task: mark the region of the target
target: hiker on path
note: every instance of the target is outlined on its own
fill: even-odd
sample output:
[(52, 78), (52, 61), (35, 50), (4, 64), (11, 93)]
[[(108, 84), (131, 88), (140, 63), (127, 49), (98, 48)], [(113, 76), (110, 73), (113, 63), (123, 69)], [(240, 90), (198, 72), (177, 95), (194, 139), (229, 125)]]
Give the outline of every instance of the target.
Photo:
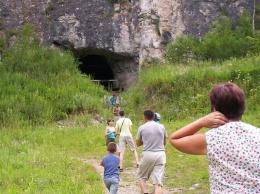
[[(229, 193), (260, 193), (260, 162), (259, 158), (260, 154), (260, 129), (249, 124), (247, 124), (241, 121), (242, 116), (245, 109), (245, 96), (243, 90), (233, 83), (225, 83), (216, 86), (210, 91), (211, 113), (201, 118), (173, 133), (170, 138), (170, 143), (177, 149), (185, 153), (197, 155), (207, 155), (209, 163), (210, 194)], [(204, 127), (213, 128), (205, 133), (195, 134)]]
[(123, 160), (125, 149), (127, 144), (129, 145), (129, 149), (133, 152), (135, 161), (137, 168), (139, 163), (137, 153), (135, 149), (135, 145), (133, 141), (132, 134), (132, 121), (128, 118), (125, 117), (125, 113), (122, 109), (119, 113), (120, 119), (117, 121), (116, 126), (116, 134), (119, 135), (119, 149), (120, 163), (119, 168), (120, 166), (120, 172), (123, 172)]
[(161, 117), (159, 113), (154, 113), (154, 120), (155, 122), (160, 124), (160, 121)]
[(138, 173), (138, 176), (141, 189), (144, 194), (148, 194), (147, 182), (150, 177), (151, 176), (155, 191), (155, 194), (162, 194), (163, 189), (162, 188), (164, 179), (164, 175), (166, 160), (165, 149), (167, 134), (165, 129), (163, 125), (158, 123), (154, 122), (154, 112), (151, 110), (145, 110), (143, 114), (144, 114), (144, 119), (146, 123), (139, 127), (136, 138), (136, 146), (143, 146), (143, 151)]
[(115, 153), (117, 149), (117, 145), (113, 142), (110, 142), (107, 146), (107, 148), (108, 154), (104, 157), (100, 163), (100, 165), (104, 167), (104, 182), (110, 194), (117, 194), (117, 193), (119, 186), (119, 181), (120, 181), (118, 169), (119, 162), (119, 158)]
[(115, 106), (117, 99), (116, 95), (114, 92), (111, 97), (110, 95), (109, 101), (110, 107), (111, 107)]
[(107, 120), (107, 124), (109, 124), (105, 127), (105, 131), (104, 134), (106, 138), (106, 145), (107, 147), (108, 143), (113, 142), (115, 142), (116, 134), (115, 136), (116, 132), (114, 125), (114, 119), (110, 118)]
[(116, 105), (113, 107), (112, 112), (114, 115), (114, 119), (116, 123), (119, 118), (120, 118), (119, 113), (119, 112), (121, 109), (119, 105), (119, 102), (116, 102)]

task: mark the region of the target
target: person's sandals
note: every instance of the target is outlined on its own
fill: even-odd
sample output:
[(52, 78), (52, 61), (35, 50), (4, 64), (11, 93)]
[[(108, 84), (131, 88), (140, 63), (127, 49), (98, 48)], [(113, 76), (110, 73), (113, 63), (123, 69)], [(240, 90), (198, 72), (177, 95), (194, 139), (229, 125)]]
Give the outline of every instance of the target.
[(120, 168), (119, 171), (122, 172), (123, 172), (123, 168)]
[(136, 167), (139, 168), (139, 164), (137, 164)]

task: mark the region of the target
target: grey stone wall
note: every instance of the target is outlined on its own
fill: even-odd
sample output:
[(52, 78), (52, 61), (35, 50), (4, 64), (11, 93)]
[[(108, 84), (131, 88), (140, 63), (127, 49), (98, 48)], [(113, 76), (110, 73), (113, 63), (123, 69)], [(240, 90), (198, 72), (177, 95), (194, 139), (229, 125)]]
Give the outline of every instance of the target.
[(145, 59), (161, 59), (165, 51), (167, 43), (182, 34), (187, 34), (191, 33), (202, 37), (208, 30), (211, 22), (215, 20), (224, 14), (235, 20), (244, 10), (248, 10), (251, 14), (253, 7), (253, 1), (243, 0), (155, 0), (126, 0), (119, 4), (112, 4), (107, 0), (22, 0), (8, 0), (0, 2), (0, 22), (3, 27), (0, 36), (5, 36), (5, 32), (9, 29), (17, 29), (25, 23), (30, 23), (34, 26), (39, 37), (45, 46), (49, 47), (53, 46), (72, 50), (76, 58), (83, 57), (90, 54), (106, 56), (115, 75), (115, 79), (119, 79), (126, 89), (135, 82), (140, 66)]

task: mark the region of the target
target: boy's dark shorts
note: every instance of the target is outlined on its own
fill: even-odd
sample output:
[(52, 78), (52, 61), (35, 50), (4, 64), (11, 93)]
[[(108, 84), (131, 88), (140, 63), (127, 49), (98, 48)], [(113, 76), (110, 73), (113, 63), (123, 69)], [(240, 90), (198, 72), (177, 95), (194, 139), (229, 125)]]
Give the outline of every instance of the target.
[(115, 142), (115, 138), (107, 138), (106, 141), (106, 146), (111, 142)]

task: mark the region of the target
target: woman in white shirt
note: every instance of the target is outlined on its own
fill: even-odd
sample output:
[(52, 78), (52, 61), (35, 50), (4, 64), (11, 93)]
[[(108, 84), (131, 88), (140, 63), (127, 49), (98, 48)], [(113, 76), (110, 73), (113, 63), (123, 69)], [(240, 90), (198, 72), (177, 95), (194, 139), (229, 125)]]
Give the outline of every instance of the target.
[[(212, 113), (202, 118), (201, 118), (173, 133), (170, 138), (170, 144), (180, 151), (190, 154), (201, 155), (207, 155), (209, 164), (210, 190), (212, 194), (249, 193), (260, 193), (260, 129), (240, 121), (245, 109), (245, 96), (243, 90), (233, 83), (225, 83), (216, 86), (211, 90), (210, 97), (211, 107)], [(205, 133), (196, 133), (204, 127), (213, 128)]]

